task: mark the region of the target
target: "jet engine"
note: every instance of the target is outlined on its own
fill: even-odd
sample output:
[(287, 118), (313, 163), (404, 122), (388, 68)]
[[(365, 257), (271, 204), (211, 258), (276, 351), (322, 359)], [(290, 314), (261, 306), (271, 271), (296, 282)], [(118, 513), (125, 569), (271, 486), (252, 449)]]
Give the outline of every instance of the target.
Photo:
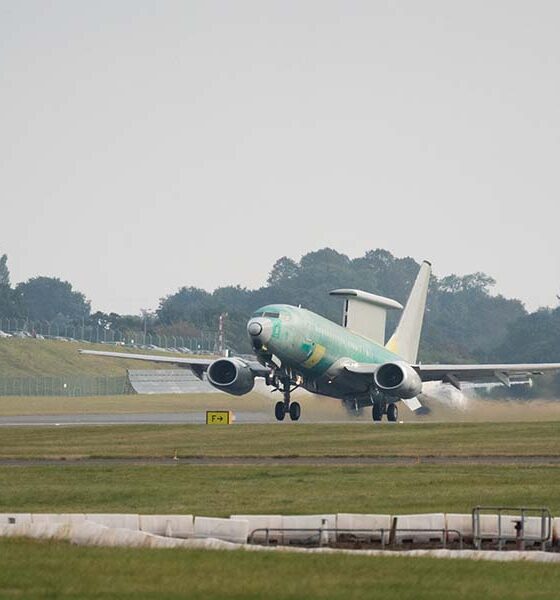
[(214, 361), (209, 367), (207, 371), (207, 379), (214, 387), (230, 394), (240, 396), (249, 392), (253, 389), (255, 381), (253, 373), (249, 367), (240, 360), (224, 358)]
[(393, 362), (381, 365), (376, 371), (374, 375), (374, 380), (377, 387), (388, 395), (404, 399), (414, 398), (422, 392), (422, 382), (418, 374), (411, 366), (404, 362)]

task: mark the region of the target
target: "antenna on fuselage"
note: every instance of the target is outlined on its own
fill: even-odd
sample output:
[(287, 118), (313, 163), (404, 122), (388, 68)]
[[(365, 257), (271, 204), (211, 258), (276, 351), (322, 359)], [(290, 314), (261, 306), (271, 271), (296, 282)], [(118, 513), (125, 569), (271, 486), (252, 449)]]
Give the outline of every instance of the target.
[(385, 338), (386, 314), (388, 310), (403, 309), (402, 305), (397, 301), (356, 289), (339, 289), (330, 291), (330, 295), (345, 298), (343, 310), (342, 326), (384, 346)]

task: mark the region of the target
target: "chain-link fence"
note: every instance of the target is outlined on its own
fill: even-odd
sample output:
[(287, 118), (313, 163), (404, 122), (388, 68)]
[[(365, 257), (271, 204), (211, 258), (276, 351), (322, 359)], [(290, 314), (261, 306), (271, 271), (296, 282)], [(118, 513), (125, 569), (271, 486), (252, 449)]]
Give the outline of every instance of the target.
[(147, 349), (175, 349), (185, 353), (217, 353), (219, 349), (219, 335), (217, 331), (204, 331), (197, 337), (190, 337), (154, 334), (146, 332), (136, 332), (115, 330), (102, 325), (75, 325), (41, 321), (30, 321), (22, 319), (5, 319), (0, 319), (0, 331), (7, 333), (16, 337), (29, 337), (65, 340), (75, 340), (128, 346)]
[(99, 376), (39, 376), (37, 377), (0, 377), (0, 396), (97, 396), (118, 395), (134, 393), (126, 376), (107, 377)]

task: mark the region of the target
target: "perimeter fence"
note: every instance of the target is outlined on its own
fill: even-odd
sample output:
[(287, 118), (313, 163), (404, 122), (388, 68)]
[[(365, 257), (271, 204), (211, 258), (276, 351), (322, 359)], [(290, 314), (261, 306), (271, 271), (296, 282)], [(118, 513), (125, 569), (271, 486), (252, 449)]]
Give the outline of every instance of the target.
[(115, 376), (111, 377), (95, 376), (38, 376), (36, 377), (0, 377), (0, 396), (67, 396), (72, 397), (121, 395), (134, 393), (127, 376)]
[(94, 343), (121, 345), (149, 349), (175, 349), (187, 353), (216, 353), (219, 348), (219, 333), (215, 331), (202, 331), (200, 336), (180, 336), (159, 334), (137, 331), (128, 331), (113, 329), (102, 325), (72, 324), (63, 324), (55, 322), (39, 321), (31, 321), (23, 319), (5, 319), (0, 319), (0, 330), (15, 337), (25, 338), (26, 337), (83, 341)]

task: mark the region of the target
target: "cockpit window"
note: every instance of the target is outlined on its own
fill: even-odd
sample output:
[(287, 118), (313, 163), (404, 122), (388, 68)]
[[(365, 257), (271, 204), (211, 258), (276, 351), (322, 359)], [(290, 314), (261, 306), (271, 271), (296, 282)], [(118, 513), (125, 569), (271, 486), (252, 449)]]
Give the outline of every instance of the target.
[(277, 312), (266, 312), (262, 315), (265, 317), (272, 318), (279, 318), (280, 314)]
[(262, 312), (257, 312), (253, 313), (252, 317), (261, 317), (263, 316), (263, 312), (261, 311)]

